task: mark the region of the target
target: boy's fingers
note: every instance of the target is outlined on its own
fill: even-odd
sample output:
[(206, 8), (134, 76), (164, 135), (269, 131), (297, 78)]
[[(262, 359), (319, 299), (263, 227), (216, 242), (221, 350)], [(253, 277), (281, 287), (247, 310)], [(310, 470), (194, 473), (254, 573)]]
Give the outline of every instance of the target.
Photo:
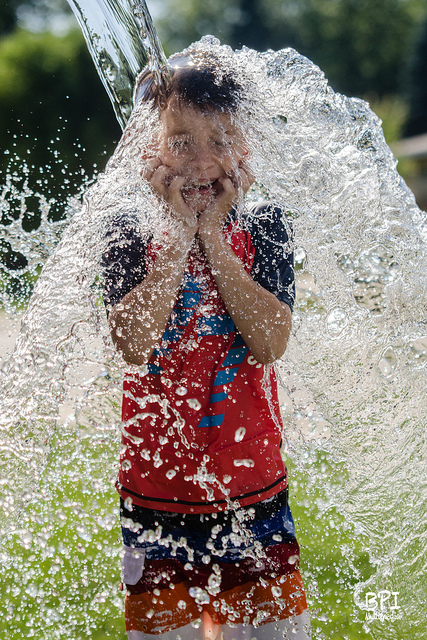
[(171, 191), (179, 191), (184, 185), (187, 179), (183, 176), (177, 175), (175, 175), (170, 182), (170, 187)]
[(197, 217), (196, 212), (191, 209), (186, 203), (183, 197), (182, 189), (188, 179), (182, 176), (174, 176), (172, 179), (168, 188), (168, 203), (170, 204), (174, 217), (189, 227), (195, 230), (197, 226)]
[(219, 181), (221, 184), (225, 194), (230, 195), (235, 194), (236, 188), (231, 177), (223, 177), (225, 178), (220, 178)]
[(239, 163), (239, 178), (240, 186), (245, 194), (246, 193), (255, 180), (255, 176), (251, 172), (244, 160)]
[(164, 198), (167, 200), (167, 193), (168, 189), (166, 183), (167, 179), (169, 175), (168, 168), (161, 164), (157, 169), (154, 170), (149, 180), (150, 183), (154, 190)]
[(247, 175), (243, 173), (241, 177), (240, 183), (240, 187), (244, 194), (248, 191), (253, 181), (252, 179), (251, 181)]
[(182, 176), (174, 176), (170, 182), (168, 189), (170, 194), (170, 200), (172, 205), (180, 205), (183, 201), (181, 190), (187, 180)]
[(152, 157), (146, 159), (140, 172), (141, 177), (146, 180), (150, 181), (155, 171), (162, 165), (162, 160), (158, 157)]
[(222, 193), (218, 197), (218, 203), (221, 203), (221, 208), (227, 207), (231, 207), (234, 203), (237, 197), (237, 187), (231, 177), (226, 177), (218, 179), (223, 189)]
[(218, 180), (223, 188), (223, 192), (218, 196), (217, 200), (217, 204), (222, 212), (228, 213), (229, 209), (230, 210), (237, 198), (237, 190), (231, 178), (227, 177), (223, 177)]
[(167, 203), (171, 209), (174, 217), (192, 227), (196, 224), (196, 218), (189, 208), (186, 204), (182, 196), (181, 190), (187, 179), (181, 176), (171, 176), (168, 168), (162, 164), (154, 173), (150, 181), (153, 188)]
[(255, 181), (255, 177), (249, 169), (245, 166), (243, 169), (243, 171), (248, 181), (248, 185), (251, 186)]

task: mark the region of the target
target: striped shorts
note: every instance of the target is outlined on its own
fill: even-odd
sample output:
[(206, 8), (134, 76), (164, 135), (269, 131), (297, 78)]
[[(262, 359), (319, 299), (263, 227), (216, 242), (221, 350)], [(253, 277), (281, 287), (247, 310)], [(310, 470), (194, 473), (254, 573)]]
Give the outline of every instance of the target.
[(126, 628), (129, 640), (145, 640), (157, 638), (164, 640), (275, 640), (286, 638), (294, 640), (307, 640), (310, 636), (310, 626), (306, 600), (299, 568), (299, 547), (295, 537), (294, 524), (288, 503), (287, 489), (269, 499), (240, 509), (208, 514), (183, 514), (151, 510), (134, 505), (129, 509), (121, 502), (122, 529), (124, 548), (122, 578), (126, 588), (125, 609)]

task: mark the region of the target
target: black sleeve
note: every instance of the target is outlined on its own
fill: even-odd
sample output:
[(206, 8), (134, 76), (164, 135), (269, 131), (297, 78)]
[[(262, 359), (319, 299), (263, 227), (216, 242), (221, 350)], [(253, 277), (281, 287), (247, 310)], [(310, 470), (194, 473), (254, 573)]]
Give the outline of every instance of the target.
[(105, 237), (106, 248), (103, 254), (101, 263), (104, 279), (104, 287), (103, 296), (107, 311), (115, 305), (138, 284), (143, 281), (146, 275), (146, 250), (151, 238), (141, 235), (136, 219), (129, 216), (116, 219), (112, 224)]
[(281, 301), (287, 303), (292, 310), (294, 305), (295, 297), (293, 238), (292, 228), (282, 209), (270, 203), (263, 203), (255, 207), (251, 213), (250, 222), (250, 230), (252, 243), (255, 248), (255, 256), (251, 274), (255, 281), (272, 293)]

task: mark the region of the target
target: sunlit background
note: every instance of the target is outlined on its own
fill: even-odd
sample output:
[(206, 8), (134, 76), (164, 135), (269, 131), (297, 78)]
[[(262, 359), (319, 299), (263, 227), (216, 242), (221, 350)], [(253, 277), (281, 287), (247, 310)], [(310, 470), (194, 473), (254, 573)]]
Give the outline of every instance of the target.
[[(386, 138), (400, 157), (399, 169), (414, 191), (421, 209), (426, 207), (427, 141), (419, 136), (427, 132), (427, 6), (426, 0), (219, 0), (209, 3), (199, 0), (152, 0), (147, 3), (168, 56), (209, 32), (235, 48), (244, 45), (260, 50), (293, 47), (320, 66), (334, 89), (345, 94), (365, 98), (383, 121)], [(0, 4), (0, 147), (1, 151), (0, 171), (10, 170), (10, 151), (26, 158), (35, 171), (28, 180), (50, 195), (67, 195), (77, 191), (81, 168), (90, 173), (93, 165), (102, 167), (121, 133), (105, 92), (96, 74), (80, 31), (65, 0), (6, 0)], [(417, 139), (396, 146), (399, 140), (408, 137)], [(29, 226), (37, 226), (37, 221), (28, 221)]]
[[(427, 0), (212, 0), (146, 0), (167, 56), (209, 33), (235, 48), (245, 45), (260, 50), (293, 47), (321, 67), (334, 91), (367, 99), (383, 122), (386, 139), (399, 159), (398, 169), (414, 192), (420, 207), (427, 210)], [(0, 185), (7, 185), (8, 208), (1, 212), (3, 226), (22, 218), (25, 232), (39, 229), (42, 198), (47, 199), (50, 220), (61, 220), (68, 196), (80, 196), (97, 172), (102, 170), (122, 133), (67, 0), (0, 0)], [(55, 437), (52, 446), (63, 455), (50, 463), (65, 481), (52, 493), (57, 504), (63, 503), (52, 524), (47, 505), (36, 504), (29, 516), (37, 523), (32, 535), (23, 534), (14, 565), (15, 579), (4, 580), (0, 592), (8, 613), (0, 616), (0, 637), (60, 638), (59, 621), (73, 630), (70, 640), (113, 638), (123, 640), (122, 595), (118, 592), (119, 540), (115, 490), (104, 482), (110, 460), (115, 460), (115, 450), (104, 445), (104, 458), (86, 456), (83, 437), (77, 444), (71, 427)], [(329, 478), (328, 460), (320, 454), (294, 477), (292, 497), (314, 603), (319, 598), (330, 619), (316, 611), (319, 626), (324, 622), (328, 634), (315, 636), (331, 640), (371, 640), (372, 636), (348, 613), (354, 604), (350, 583), (368, 578), (371, 569), (363, 542), (348, 532), (343, 517), (337, 512), (320, 526), (321, 494), (307, 516), (304, 483), (310, 485), (310, 469), (316, 467)], [(36, 278), (26, 280), (24, 255), (15, 251), (5, 238), (0, 238), (0, 286), (16, 287), (17, 315), (0, 313), (0, 356), (11, 350), (22, 310)], [(104, 502), (93, 503), (94, 486)], [(90, 512), (97, 529), (83, 519)], [(83, 480), (90, 475), (93, 484), (86, 486)], [(9, 279), (3, 282), (3, 264)], [(346, 575), (350, 563), (355, 572)], [(396, 634), (395, 640), (403, 640), (404, 635)]]

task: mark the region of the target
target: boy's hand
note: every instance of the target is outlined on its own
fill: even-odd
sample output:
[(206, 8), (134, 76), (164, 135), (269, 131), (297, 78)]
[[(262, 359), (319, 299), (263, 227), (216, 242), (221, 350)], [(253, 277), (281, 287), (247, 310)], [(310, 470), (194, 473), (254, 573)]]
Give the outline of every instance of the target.
[(143, 158), (147, 161), (144, 167), (141, 171), (142, 178), (148, 181), (156, 194), (160, 196), (169, 205), (172, 215), (195, 234), (197, 229), (197, 216), (185, 202), (182, 195), (182, 188), (187, 180), (183, 176), (175, 175), (171, 172), (171, 168), (163, 164), (161, 158), (157, 157)]
[(245, 163), (241, 160), (237, 172), (233, 175), (221, 178), (217, 181), (222, 185), (222, 190), (210, 206), (205, 209), (199, 216), (198, 234), (203, 244), (213, 239), (219, 239), (221, 230), (227, 216), (239, 199), (245, 195), (254, 181), (254, 177)]

